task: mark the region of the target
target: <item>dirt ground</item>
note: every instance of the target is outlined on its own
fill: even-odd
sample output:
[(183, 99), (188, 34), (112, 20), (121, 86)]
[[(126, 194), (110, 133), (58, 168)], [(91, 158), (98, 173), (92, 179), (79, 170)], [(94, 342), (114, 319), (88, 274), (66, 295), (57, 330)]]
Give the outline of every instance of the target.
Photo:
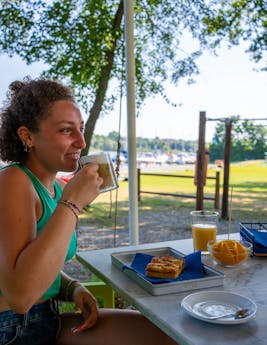
[[(139, 212), (139, 243), (151, 243), (163, 241), (191, 238), (191, 231), (189, 215), (190, 210), (181, 208), (174, 211), (163, 206), (160, 212), (147, 211), (143, 212)], [(129, 245), (128, 219), (119, 219), (118, 223), (119, 225), (116, 229), (107, 227), (99, 228), (88, 224), (88, 226), (78, 226), (77, 233), (78, 251), (99, 249), (123, 246)], [(90, 271), (83, 266), (75, 258), (65, 265), (64, 271), (72, 277), (81, 281), (88, 281), (91, 277)], [(224, 220), (219, 220), (218, 231), (219, 234), (227, 234), (228, 230), (228, 221)], [(239, 221), (233, 219), (231, 226), (231, 232), (239, 232)]]

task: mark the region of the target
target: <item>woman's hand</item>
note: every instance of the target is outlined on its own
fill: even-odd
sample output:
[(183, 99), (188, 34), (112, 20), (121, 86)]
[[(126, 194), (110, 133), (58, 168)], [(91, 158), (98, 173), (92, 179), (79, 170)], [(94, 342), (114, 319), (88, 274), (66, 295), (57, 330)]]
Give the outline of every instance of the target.
[(82, 314), (84, 322), (79, 326), (73, 328), (72, 331), (74, 333), (83, 331), (94, 326), (97, 321), (98, 317), (98, 303), (96, 299), (85, 287), (81, 285), (77, 285), (73, 293), (73, 300), (75, 304), (77, 312)]
[(73, 202), (81, 209), (92, 202), (99, 194), (99, 190), (104, 180), (99, 176), (98, 171), (98, 164), (91, 163), (85, 165), (82, 169), (77, 172), (74, 176), (65, 186), (63, 192), (62, 199), (70, 200)]

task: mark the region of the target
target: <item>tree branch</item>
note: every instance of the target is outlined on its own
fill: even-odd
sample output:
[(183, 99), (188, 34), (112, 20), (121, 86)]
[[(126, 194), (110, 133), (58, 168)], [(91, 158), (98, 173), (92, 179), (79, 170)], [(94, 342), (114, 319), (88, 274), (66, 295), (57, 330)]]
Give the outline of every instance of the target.
[(95, 100), (90, 110), (89, 116), (85, 126), (85, 130), (86, 146), (83, 151), (81, 155), (86, 155), (90, 147), (91, 142), (95, 126), (103, 105), (107, 89), (114, 60), (115, 50), (118, 38), (118, 33), (121, 25), (123, 14), (123, 0), (121, 0), (116, 13), (113, 23), (112, 27), (112, 31), (114, 34), (112, 46), (104, 52), (105, 58), (106, 63), (102, 67), (102, 71), (101, 71), (97, 90)]

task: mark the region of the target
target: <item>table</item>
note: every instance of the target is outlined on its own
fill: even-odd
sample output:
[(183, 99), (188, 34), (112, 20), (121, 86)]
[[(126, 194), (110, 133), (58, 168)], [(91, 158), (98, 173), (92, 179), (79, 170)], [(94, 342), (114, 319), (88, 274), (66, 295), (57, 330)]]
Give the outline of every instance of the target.
[[(233, 325), (221, 325), (208, 323), (194, 318), (187, 314), (181, 307), (180, 302), (187, 295), (197, 290), (193, 291), (157, 296), (153, 296), (147, 292), (112, 264), (110, 255), (116, 252), (156, 248), (168, 246), (186, 254), (193, 252), (192, 242), (191, 238), (183, 240), (160, 242), (156, 243), (79, 252), (77, 255), (78, 260), (82, 263), (101, 279), (108, 284), (146, 317), (150, 320), (181, 345), (205, 345), (209, 344), (216, 345), (265, 345), (267, 336), (267, 305), (266, 301), (267, 297), (267, 257), (253, 257), (240, 267), (228, 268), (217, 265), (213, 263), (209, 256), (202, 256), (202, 262), (216, 268), (225, 273), (224, 285), (209, 290), (223, 290), (241, 294), (255, 301), (258, 307), (258, 311), (255, 319), (243, 324)], [(230, 238), (239, 236), (237, 233)]]

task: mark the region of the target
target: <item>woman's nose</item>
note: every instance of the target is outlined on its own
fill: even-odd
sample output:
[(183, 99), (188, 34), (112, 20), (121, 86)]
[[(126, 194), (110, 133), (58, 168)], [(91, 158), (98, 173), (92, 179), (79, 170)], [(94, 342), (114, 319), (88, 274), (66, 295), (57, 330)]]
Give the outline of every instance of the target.
[(86, 144), (84, 135), (81, 131), (77, 131), (77, 137), (75, 142), (75, 146), (76, 146), (82, 149), (86, 147)]

